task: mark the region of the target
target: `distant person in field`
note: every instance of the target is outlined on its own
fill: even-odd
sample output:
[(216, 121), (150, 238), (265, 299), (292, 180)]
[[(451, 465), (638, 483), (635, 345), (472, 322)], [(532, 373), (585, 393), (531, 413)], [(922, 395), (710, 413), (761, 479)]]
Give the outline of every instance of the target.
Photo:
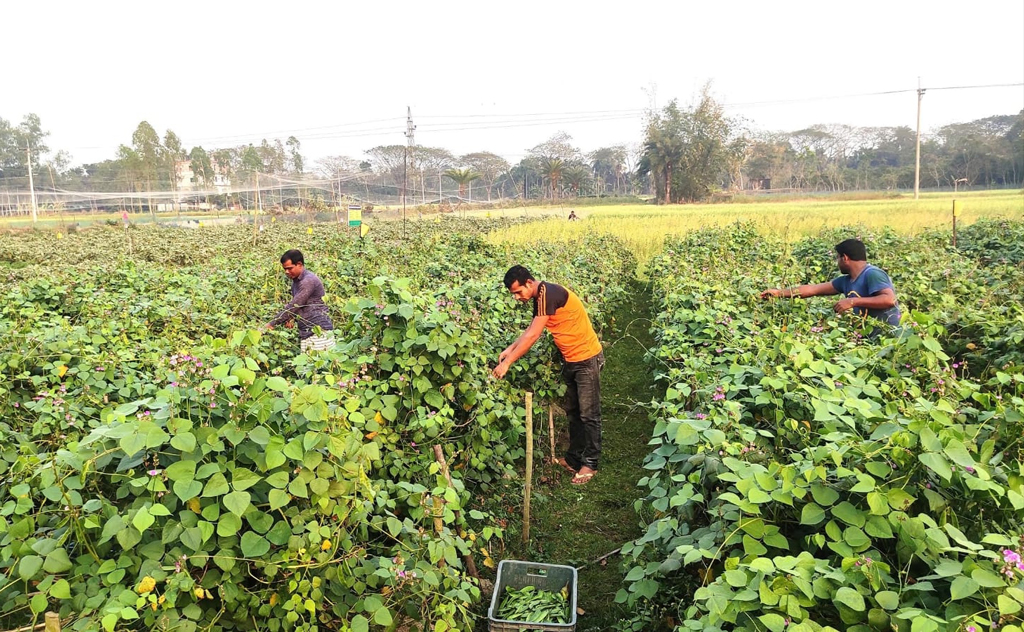
[(564, 359), (562, 374), (567, 386), (565, 409), (569, 424), (569, 447), (564, 457), (557, 460), (558, 464), (574, 474), (571, 483), (579, 486), (591, 480), (597, 472), (601, 448), (600, 374), (605, 362), (602, 347), (581, 301), (573, 292), (559, 285), (536, 281), (528, 269), (516, 264), (505, 273), (504, 284), (519, 302), (533, 301), (533, 319), (526, 331), (500, 354), (499, 363), (492, 373), (494, 377), (503, 378), (512, 364), (528, 352), (547, 327)]
[(568, 221), (575, 221), (579, 220), (579, 218), (576, 214), (574, 209), (570, 211), (570, 214), (568, 218)]
[[(301, 353), (329, 350), (334, 347), (333, 325), (323, 299), (325, 293), (322, 282), (315, 274), (305, 268), (303, 254), (298, 250), (289, 250), (281, 256), (280, 261), (285, 274), (292, 280), (291, 292), (292, 299), (275, 318), (266, 325), (267, 329), (272, 330), (275, 326), (283, 324), (290, 329), (297, 321)], [(321, 333), (314, 333), (318, 326)]]
[(893, 326), (898, 326), (901, 316), (894, 287), (886, 272), (866, 262), (866, 246), (858, 239), (848, 239), (835, 246), (837, 262), (842, 275), (829, 282), (807, 285), (786, 289), (769, 289), (762, 292), (760, 298), (806, 298), (817, 296), (841, 294), (845, 296), (835, 304), (834, 309), (838, 315), (853, 309), (856, 314), (865, 314)]

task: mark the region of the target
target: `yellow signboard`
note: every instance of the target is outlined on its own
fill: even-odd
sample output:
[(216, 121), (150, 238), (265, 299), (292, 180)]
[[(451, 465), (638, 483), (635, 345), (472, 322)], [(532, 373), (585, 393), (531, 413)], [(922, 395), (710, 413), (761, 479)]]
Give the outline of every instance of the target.
[(958, 201), (954, 200), (953, 203), (953, 217), (960, 217), (962, 210), (962, 205)]
[(358, 226), (363, 222), (361, 217), (362, 213), (362, 208), (351, 208), (351, 206), (348, 210), (348, 222), (349, 226)]

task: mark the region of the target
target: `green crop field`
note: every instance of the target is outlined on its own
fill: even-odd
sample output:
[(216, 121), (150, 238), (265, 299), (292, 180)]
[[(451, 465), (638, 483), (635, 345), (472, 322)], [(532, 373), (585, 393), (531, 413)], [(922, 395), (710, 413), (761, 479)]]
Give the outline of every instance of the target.
[[(966, 194), (957, 249), (946, 226), (950, 198), (700, 206), (580, 208), (581, 222), (530, 218), (551, 209), (491, 211), (491, 218), (375, 222), (364, 242), (337, 225), (204, 226), (197, 231), (163, 226), (97, 227), (69, 233), (41, 230), (0, 234), (0, 630), (36, 625), (51, 610), (72, 630), (481, 631), (501, 558), (567, 564), (579, 568), (579, 632), (689, 630), (1020, 630), (1024, 599), (1024, 306), (1024, 232), (1020, 192)], [(588, 308), (609, 360), (602, 375), (603, 455), (595, 480), (579, 488), (549, 459), (551, 438), (566, 446), (559, 357), (548, 337), (498, 381), (489, 376), (499, 354), (530, 322), (530, 308), (516, 305), (500, 281), (513, 262), (576, 291)], [(836, 275), (832, 245), (854, 233), (866, 240), (870, 259), (891, 273), (904, 315), (899, 329), (879, 331), (858, 316), (836, 316), (830, 299), (763, 302), (760, 289), (828, 280)], [(298, 247), (323, 283), (339, 346), (328, 353), (301, 355), (292, 331), (264, 327), (290, 295), (277, 257)], [(535, 393), (531, 537), (524, 543), (525, 392)]]

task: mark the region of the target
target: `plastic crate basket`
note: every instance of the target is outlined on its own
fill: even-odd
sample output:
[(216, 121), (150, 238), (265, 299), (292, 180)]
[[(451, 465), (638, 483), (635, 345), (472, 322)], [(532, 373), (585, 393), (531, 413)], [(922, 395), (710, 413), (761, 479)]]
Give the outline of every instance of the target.
[[(577, 621), (577, 572), (575, 567), (510, 560), (504, 560), (499, 563), (496, 581), (488, 613), (488, 631), (495, 632), (554, 631), (575, 631)], [(540, 622), (536, 623), (499, 619), (497, 616), (506, 588), (520, 589), (530, 585), (544, 591), (557, 592), (568, 584), (569, 593), (568, 600), (570, 619), (566, 624)]]

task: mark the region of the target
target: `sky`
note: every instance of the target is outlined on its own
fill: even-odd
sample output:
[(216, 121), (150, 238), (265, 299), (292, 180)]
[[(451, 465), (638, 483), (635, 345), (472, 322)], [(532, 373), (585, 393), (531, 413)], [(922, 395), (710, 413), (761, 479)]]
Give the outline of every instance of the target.
[[(513, 3), (453, 1), (437, 2), (237, 2), (226, 0), (144, 2), (6, 1), (0, 14), (5, 54), (0, 66), (0, 117), (17, 124), (27, 112), (40, 115), (51, 149), (66, 149), (77, 164), (112, 158), (119, 144), (128, 144), (139, 121), (147, 120), (161, 135), (171, 128), (189, 148), (198, 144), (210, 149), (296, 135), (309, 165), (327, 154), (364, 158), (364, 150), (380, 144), (405, 144), (406, 107), (411, 108), (417, 144), (444, 147), (457, 154), (491, 150), (514, 162), (559, 130), (567, 132), (582, 150), (641, 141), (643, 110), (675, 99), (688, 106), (707, 82), (728, 113), (757, 130), (792, 131), (823, 122), (863, 126), (915, 126), (918, 79), (924, 88), (1024, 83), (1024, 0), (861, 0), (857, 2), (649, 0), (645, 2), (520, 1)], [(1024, 110), (1024, 85), (1012, 87), (925, 91), (921, 129)], [(903, 90), (895, 95), (856, 96)]]

